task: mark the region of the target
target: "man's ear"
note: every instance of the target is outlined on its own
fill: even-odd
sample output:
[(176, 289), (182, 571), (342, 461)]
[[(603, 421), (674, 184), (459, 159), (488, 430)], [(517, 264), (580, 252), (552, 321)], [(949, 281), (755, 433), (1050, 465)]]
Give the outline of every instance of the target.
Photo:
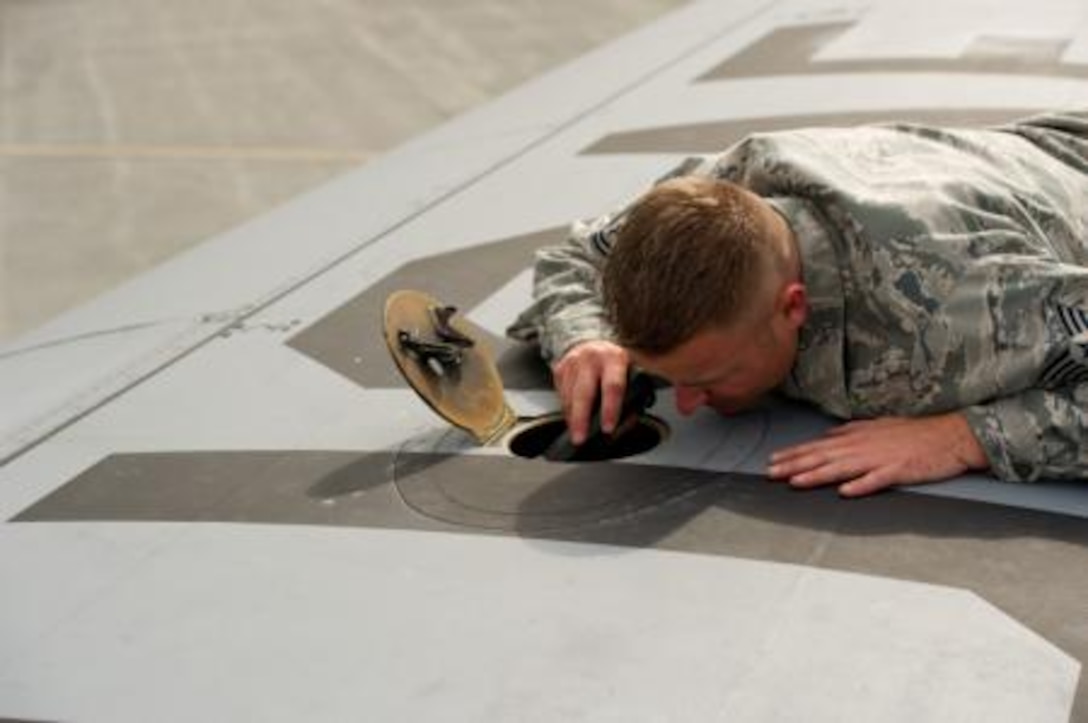
[(786, 284), (780, 295), (781, 310), (793, 328), (800, 328), (807, 318), (808, 311), (807, 292), (805, 285), (797, 280)]

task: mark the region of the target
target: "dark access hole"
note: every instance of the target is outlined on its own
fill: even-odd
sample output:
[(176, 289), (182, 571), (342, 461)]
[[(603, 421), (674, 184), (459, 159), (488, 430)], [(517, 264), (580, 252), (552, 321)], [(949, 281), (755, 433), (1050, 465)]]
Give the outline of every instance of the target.
[[(625, 458), (650, 451), (660, 444), (667, 435), (667, 426), (658, 419), (643, 415), (632, 428), (618, 437), (612, 438), (599, 435), (580, 446), (574, 456), (566, 461), (575, 462), (589, 462)], [(540, 457), (565, 429), (565, 421), (560, 417), (548, 417), (531, 424), (513, 435), (508, 445), (511, 452), (519, 457), (534, 458)]]

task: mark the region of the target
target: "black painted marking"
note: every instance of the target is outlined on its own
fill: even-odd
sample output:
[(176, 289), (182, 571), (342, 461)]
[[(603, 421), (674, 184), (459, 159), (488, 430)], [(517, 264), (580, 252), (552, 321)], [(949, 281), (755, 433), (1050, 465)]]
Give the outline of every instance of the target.
[[(561, 242), (567, 232), (566, 228), (552, 228), (521, 236), (428, 257), (405, 264), (288, 340), (290, 346), (361, 386), (371, 388), (399, 388), (408, 386), (390, 358), (383, 340), (382, 311), (387, 296), (398, 289), (417, 289), (456, 305), (466, 313), (531, 265), (536, 248)], [(533, 349), (487, 333), (486, 343), (495, 352), (504, 387), (512, 389), (551, 389), (550, 374)], [(510, 322), (514, 320), (519, 309), (510, 309)]]
[(719, 153), (752, 134), (813, 127), (837, 127), (890, 122), (909, 122), (934, 125), (973, 126), (990, 126), (1008, 122), (1036, 113), (1038, 109), (1015, 108), (1011, 109), (913, 109), (882, 111), (866, 111), (822, 114), (765, 117), (664, 126), (609, 134), (582, 150), (582, 154), (642, 153)]
[(495, 458), (482, 456), (421, 454), (399, 454), (394, 464), (394, 484), (403, 501), (415, 512), (430, 519), (472, 529), (538, 536), (544, 533), (588, 534), (601, 526), (631, 523), (635, 518), (643, 519), (718, 476), (686, 469), (609, 464), (563, 464), (534, 460), (520, 460), (497, 464)]
[[(1088, 661), (1088, 628), (1083, 623), (1084, 602), (1088, 597), (1088, 526), (1079, 518), (968, 501), (893, 492), (855, 501), (842, 501), (831, 491), (799, 493), (752, 476), (629, 464), (557, 464), (507, 457), (438, 454), (286, 451), (133, 454), (110, 456), (18, 516), (15, 522), (140, 520), (246, 522), (467, 531), (687, 551), (792, 563), (965, 588), (974, 591), (1081, 661)], [(1088, 680), (1082, 675), (1077, 699), (1083, 699)]]
[(1041, 39), (981, 36), (958, 58), (870, 58), (855, 60), (815, 60), (814, 56), (824, 47), (853, 26), (852, 22), (835, 22), (777, 29), (701, 76), (700, 81), (715, 81), (752, 77), (796, 75), (860, 73), (957, 73), (1034, 75), (1068, 77), (1088, 77), (1088, 64), (1063, 63), (1061, 58), (1070, 41), (1066, 38)]

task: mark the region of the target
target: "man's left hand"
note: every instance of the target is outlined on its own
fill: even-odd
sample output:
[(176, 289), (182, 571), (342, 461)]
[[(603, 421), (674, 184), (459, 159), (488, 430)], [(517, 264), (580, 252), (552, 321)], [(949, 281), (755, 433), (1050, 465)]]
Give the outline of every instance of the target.
[(787, 481), (795, 488), (808, 488), (839, 483), (839, 493), (849, 497), (863, 496), (891, 486), (937, 481), (953, 477), (972, 469), (984, 469), (989, 466), (985, 455), (962, 414), (951, 413), (936, 416), (913, 418), (890, 417), (851, 422), (832, 429), (821, 439), (780, 450), (772, 454), (768, 474), (771, 478)]

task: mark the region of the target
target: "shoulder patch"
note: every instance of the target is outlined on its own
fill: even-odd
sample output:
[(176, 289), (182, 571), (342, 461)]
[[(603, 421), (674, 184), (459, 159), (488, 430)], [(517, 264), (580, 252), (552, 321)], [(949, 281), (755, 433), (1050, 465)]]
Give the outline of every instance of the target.
[(626, 217), (626, 210), (614, 216), (608, 218), (590, 233), (589, 240), (596, 252), (602, 256), (608, 256), (610, 253), (614, 244), (615, 238), (623, 224)]

